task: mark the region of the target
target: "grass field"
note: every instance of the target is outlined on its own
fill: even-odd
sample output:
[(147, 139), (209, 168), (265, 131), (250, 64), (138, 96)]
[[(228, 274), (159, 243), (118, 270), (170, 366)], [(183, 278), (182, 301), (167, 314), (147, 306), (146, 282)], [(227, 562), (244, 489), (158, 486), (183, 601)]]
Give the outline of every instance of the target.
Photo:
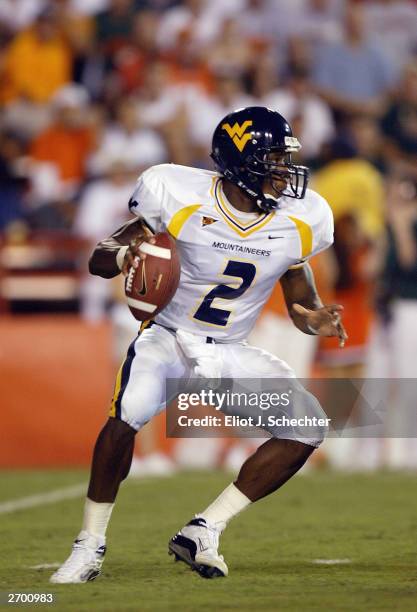
[[(223, 537), (221, 550), (229, 566), (229, 578), (206, 581), (167, 555), (167, 541), (195, 512), (203, 508), (231, 479), (223, 473), (187, 473), (169, 479), (149, 480), (128, 480), (123, 486), (108, 535), (108, 550), (103, 575), (94, 582), (83, 585), (48, 585), (51, 569), (31, 570), (31, 566), (63, 561), (79, 528), (82, 499), (73, 499), (0, 515), (1, 554), (0, 559), (0, 591), (54, 592), (57, 610), (162, 611), (235, 610), (256, 612), (290, 610), (295, 612), (307, 610), (398, 611), (417, 610), (417, 488), (416, 477), (396, 474), (364, 475), (339, 475), (323, 472), (312, 475), (298, 476), (277, 493), (253, 506), (229, 525)], [(0, 502), (76, 484), (86, 479), (85, 472), (36, 472), (0, 472)], [(350, 559), (349, 563), (334, 565), (314, 564), (315, 559)], [(35, 609), (49, 608), (45, 604)]]

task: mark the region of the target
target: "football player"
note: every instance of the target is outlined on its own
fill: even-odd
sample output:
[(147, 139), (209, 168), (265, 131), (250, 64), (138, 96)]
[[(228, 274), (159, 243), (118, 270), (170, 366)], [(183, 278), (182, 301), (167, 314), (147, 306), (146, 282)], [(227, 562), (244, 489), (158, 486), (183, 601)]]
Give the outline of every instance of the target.
[[(144, 323), (138, 336), (131, 344), (117, 379), (109, 417), (96, 442), (82, 528), (74, 543), (71, 555), (50, 579), (55, 583), (79, 583), (95, 579), (100, 573), (106, 548), (105, 535), (120, 483), (129, 474), (136, 432), (165, 407), (165, 382), (167, 378), (186, 378), (196, 374), (206, 377), (294, 379), (294, 373), (285, 362), (270, 354), (247, 344), (245, 340), (276, 282), (280, 280), (290, 316), (297, 328), (305, 333), (339, 337), (340, 346), (347, 337), (341, 321), (342, 305), (324, 306), (316, 291), (308, 259), (333, 243), (333, 217), (327, 202), (318, 194), (307, 188), (308, 169), (292, 162), (291, 154), (301, 148), (286, 120), (278, 113), (262, 107), (250, 107), (228, 114), (214, 131), (212, 155), (216, 172), (168, 164), (151, 167), (140, 176), (129, 204), (131, 210), (137, 217), (98, 244), (89, 261), (90, 273), (109, 279), (138, 265), (136, 257), (147, 257), (138, 250), (143, 241), (153, 242), (152, 232), (167, 231), (175, 238), (181, 261), (181, 278), (175, 297), (155, 319)], [(218, 551), (219, 537), (231, 519), (254, 502), (277, 490), (300, 469), (325, 435), (325, 428), (316, 429), (314, 435), (307, 437), (300, 432), (291, 437), (274, 427), (268, 429), (271, 436), (243, 465), (236, 479), (205, 509), (194, 509), (198, 513), (169, 541), (169, 551), (205, 577), (228, 576), (228, 567)], [(310, 415), (324, 415), (316, 399), (305, 391), (304, 403)]]

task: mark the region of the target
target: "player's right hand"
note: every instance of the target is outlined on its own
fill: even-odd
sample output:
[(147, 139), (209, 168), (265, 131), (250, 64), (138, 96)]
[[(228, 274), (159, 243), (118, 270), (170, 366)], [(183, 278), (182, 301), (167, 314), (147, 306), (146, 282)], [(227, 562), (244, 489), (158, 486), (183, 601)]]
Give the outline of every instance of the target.
[(146, 257), (146, 253), (144, 253), (139, 250), (142, 243), (147, 242), (154, 244), (155, 240), (154, 236), (150, 230), (144, 226), (141, 233), (131, 240), (125, 255), (122, 267), (122, 274), (126, 277), (131, 267), (137, 268), (140, 260), (144, 260)]

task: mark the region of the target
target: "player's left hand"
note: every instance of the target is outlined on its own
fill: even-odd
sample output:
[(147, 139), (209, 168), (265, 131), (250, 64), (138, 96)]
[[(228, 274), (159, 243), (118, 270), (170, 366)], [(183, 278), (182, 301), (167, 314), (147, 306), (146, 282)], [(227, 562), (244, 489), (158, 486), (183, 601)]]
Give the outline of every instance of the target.
[(316, 310), (308, 309), (296, 303), (297, 304), (293, 304), (293, 308), (296, 313), (305, 319), (306, 324), (309, 329), (318, 335), (330, 337), (339, 337), (339, 346), (343, 348), (348, 337), (345, 329), (341, 321), (341, 314), (344, 306), (335, 304), (323, 307)]

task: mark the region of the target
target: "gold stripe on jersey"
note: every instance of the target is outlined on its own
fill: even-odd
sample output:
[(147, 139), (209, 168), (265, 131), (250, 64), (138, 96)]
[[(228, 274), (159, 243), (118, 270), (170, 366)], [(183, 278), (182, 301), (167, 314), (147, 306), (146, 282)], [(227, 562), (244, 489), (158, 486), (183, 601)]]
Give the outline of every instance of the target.
[(312, 232), (312, 228), (304, 221), (296, 217), (288, 215), (288, 218), (295, 224), (299, 234), (301, 243), (301, 259), (303, 259), (309, 255), (312, 251), (313, 236)]
[(262, 213), (257, 220), (246, 223), (242, 223), (228, 208), (226, 203), (221, 194), (221, 181), (218, 180), (215, 187), (216, 208), (229, 227), (230, 227), (242, 237), (248, 236), (265, 226), (273, 217), (275, 213)]
[(124, 360), (121, 365), (117, 374), (115, 384), (114, 392), (113, 397), (111, 403), (109, 414), (110, 417), (115, 417), (116, 415), (116, 402), (121, 388), (122, 372), (125, 361), (126, 360)]
[(168, 231), (174, 238), (178, 238), (180, 232), (186, 221), (203, 205), (199, 204), (194, 204), (185, 207), (176, 212), (173, 216), (168, 226)]
[(148, 319), (150, 320), (146, 320), (141, 323), (139, 333), (142, 333), (153, 321), (153, 319)]

